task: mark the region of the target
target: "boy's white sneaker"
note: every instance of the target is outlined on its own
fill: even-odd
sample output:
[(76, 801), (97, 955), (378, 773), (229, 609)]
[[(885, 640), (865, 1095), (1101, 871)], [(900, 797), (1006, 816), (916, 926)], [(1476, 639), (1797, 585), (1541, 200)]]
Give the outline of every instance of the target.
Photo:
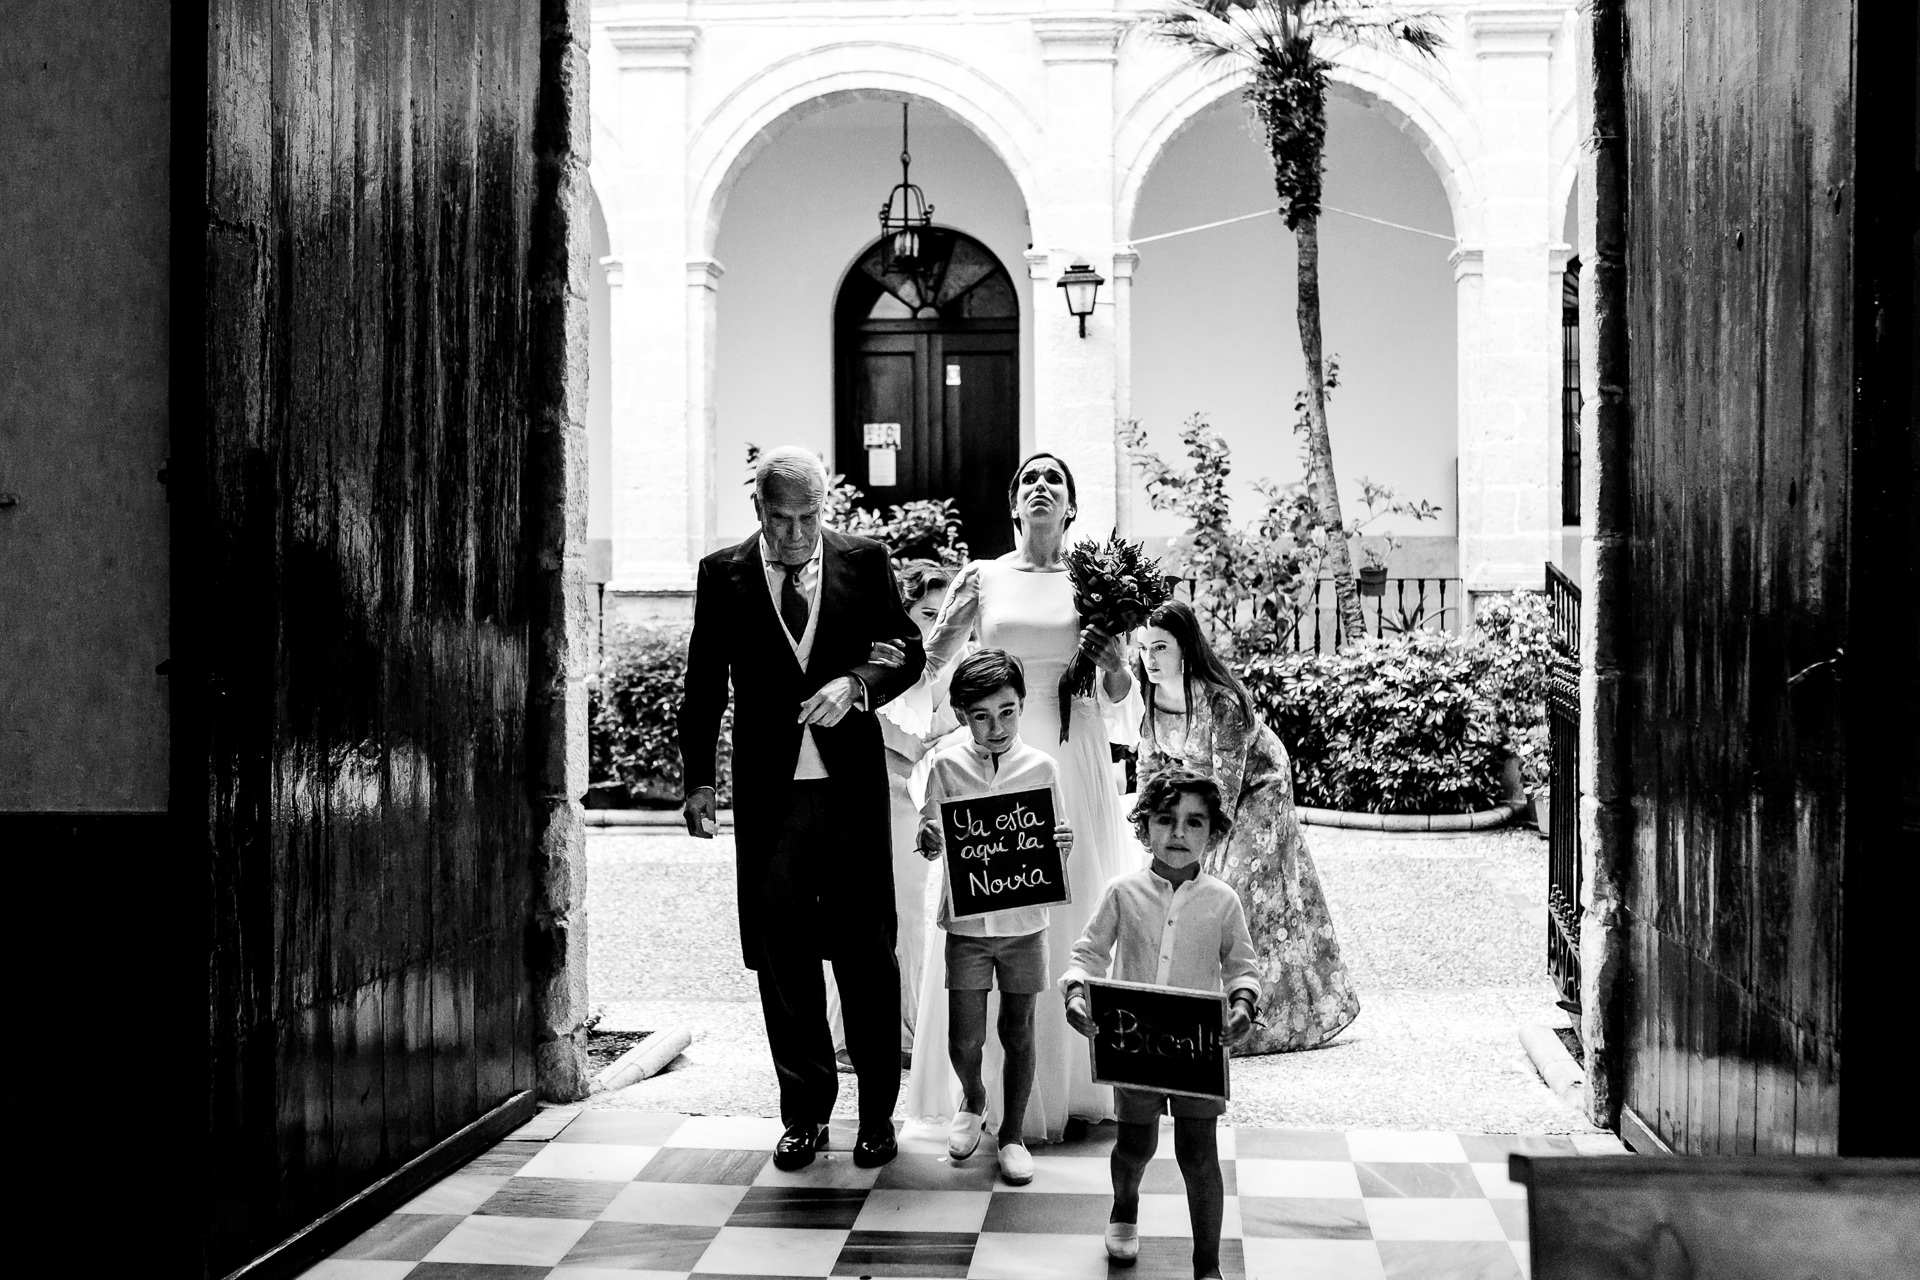
[(1131, 1264), (1136, 1262), (1139, 1252), (1138, 1224), (1110, 1222), (1105, 1229), (1104, 1241), (1107, 1254), (1114, 1263)]
[(948, 1152), (953, 1160), (964, 1160), (971, 1156), (978, 1147), (982, 1133), (984, 1118), (981, 1114), (960, 1110), (954, 1116), (949, 1130)]
[(1033, 1158), (1025, 1146), (1017, 1142), (1000, 1145), (998, 1152), (998, 1163), (1001, 1176), (1009, 1185), (1022, 1186), (1032, 1181), (1035, 1172)]

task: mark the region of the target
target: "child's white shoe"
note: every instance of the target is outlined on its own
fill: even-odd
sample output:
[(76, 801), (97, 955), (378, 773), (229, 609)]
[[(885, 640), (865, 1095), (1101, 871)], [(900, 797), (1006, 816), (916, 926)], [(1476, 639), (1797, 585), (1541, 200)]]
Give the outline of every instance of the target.
[(955, 1160), (965, 1160), (973, 1154), (980, 1142), (984, 1120), (983, 1115), (962, 1110), (955, 1114), (950, 1126), (948, 1148), (950, 1157)]
[(1033, 1158), (1025, 1146), (1017, 1142), (1000, 1145), (998, 1153), (999, 1172), (1008, 1185), (1021, 1186), (1031, 1182), (1035, 1172)]
[(1106, 1226), (1104, 1239), (1107, 1256), (1115, 1263), (1130, 1265), (1136, 1261), (1139, 1253), (1139, 1242), (1137, 1224), (1111, 1222)]

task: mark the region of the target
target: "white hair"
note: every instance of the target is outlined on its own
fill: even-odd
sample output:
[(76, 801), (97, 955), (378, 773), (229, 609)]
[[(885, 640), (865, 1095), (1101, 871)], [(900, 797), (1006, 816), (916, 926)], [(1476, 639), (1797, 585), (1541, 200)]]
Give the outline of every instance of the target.
[(829, 487), (828, 473), (822, 460), (813, 452), (798, 446), (781, 446), (766, 451), (760, 455), (755, 465), (753, 481), (755, 494), (762, 502), (766, 501), (769, 486), (776, 483), (790, 491), (804, 491), (810, 488), (817, 497), (824, 499)]

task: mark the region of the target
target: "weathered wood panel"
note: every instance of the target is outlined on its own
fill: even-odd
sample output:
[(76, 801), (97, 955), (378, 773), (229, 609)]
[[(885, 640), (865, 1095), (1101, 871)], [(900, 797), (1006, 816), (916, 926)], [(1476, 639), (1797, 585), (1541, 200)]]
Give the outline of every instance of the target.
[(535, 103), (540, 63), (539, 6), (496, 0), (434, 5), (405, 0), (218, 0), (210, 6), (206, 169), (205, 563), (185, 566), (220, 613), (206, 628), (211, 879), (215, 936), (210, 963), (212, 1202), (209, 1269), (224, 1274), (533, 1082), (526, 947), (532, 868), (526, 734), (531, 639), (522, 476), (527, 453)]
[(1660, 1280), (1689, 1276), (1737, 1276), (1754, 1280), (1871, 1280), (1909, 1274), (1920, 1251), (1920, 1160), (1848, 1161), (1831, 1159), (1547, 1158), (1513, 1156), (1512, 1177), (1527, 1187), (1531, 1274), (1537, 1280)]
[[(1850, 503), (1864, 418), (1855, 410), (1862, 310), (1859, 169), (1875, 158), (1857, 149), (1862, 37), (1854, 5), (1815, 9), (1785, 0), (1727, 6), (1704, 0), (1625, 0), (1626, 226), (1632, 688), (1630, 783), (1635, 818), (1631, 862), (1626, 1104), (1677, 1151), (1690, 1154), (1831, 1154), (1839, 1150), (1843, 923), (1874, 930), (1892, 914), (1863, 890), (1875, 880), (1859, 875), (1843, 922), (1842, 875), (1867, 864), (1849, 845), (1849, 768), (1864, 744), (1850, 743), (1842, 657), (1870, 628), (1888, 626), (1851, 574), (1851, 554), (1872, 511)], [(1912, 149), (1912, 13), (1905, 14), (1900, 58), (1866, 76), (1867, 84), (1905, 76), (1905, 153), (1893, 145), (1879, 161), (1905, 166)], [(1856, 967), (1847, 982), (1857, 1025), (1886, 1013), (1860, 997), (1895, 984)], [(1854, 696), (1872, 696), (1873, 670), (1854, 670)]]

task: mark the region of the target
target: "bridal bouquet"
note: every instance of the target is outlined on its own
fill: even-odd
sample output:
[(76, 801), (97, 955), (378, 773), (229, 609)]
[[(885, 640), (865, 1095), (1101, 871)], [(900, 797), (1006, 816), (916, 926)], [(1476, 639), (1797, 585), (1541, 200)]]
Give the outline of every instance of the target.
[[(1066, 552), (1065, 564), (1074, 595), (1075, 606), (1084, 624), (1096, 624), (1111, 634), (1122, 635), (1142, 625), (1151, 611), (1171, 596), (1160, 562), (1147, 555), (1140, 543), (1124, 541), (1114, 532), (1105, 543), (1079, 541)], [(1076, 652), (1059, 681), (1061, 741), (1068, 741), (1071, 698), (1091, 694), (1097, 666), (1082, 653)]]

